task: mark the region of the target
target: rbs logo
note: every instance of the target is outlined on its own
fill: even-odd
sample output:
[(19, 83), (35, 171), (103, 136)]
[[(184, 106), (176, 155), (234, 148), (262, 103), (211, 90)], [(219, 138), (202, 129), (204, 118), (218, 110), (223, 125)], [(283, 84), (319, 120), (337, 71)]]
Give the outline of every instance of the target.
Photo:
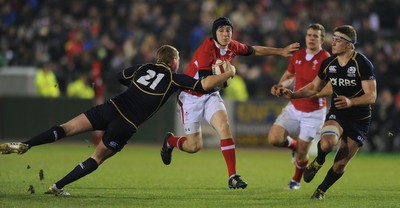
[(357, 85), (356, 80), (352, 80), (340, 78), (330, 78), (330, 80), (333, 86), (355, 86)]

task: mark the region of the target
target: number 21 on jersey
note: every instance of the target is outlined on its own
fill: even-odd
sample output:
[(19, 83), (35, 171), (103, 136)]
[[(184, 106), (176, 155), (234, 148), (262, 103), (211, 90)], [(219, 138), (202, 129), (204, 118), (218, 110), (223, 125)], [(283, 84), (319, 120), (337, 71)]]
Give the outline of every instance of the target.
[[(147, 73), (147, 75), (144, 75), (140, 77), (137, 81), (137, 83), (139, 83), (143, 85), (148, 86), (150, 84), (149, 88), (154, 90), (157, 86), (161, 80), (165, 75), (166, 74), (160, 73), (157, 74), (154, 70), (150, 70), (150, 69), (146, 71)], [(157, 77), (154, 79), (152, 78)]]

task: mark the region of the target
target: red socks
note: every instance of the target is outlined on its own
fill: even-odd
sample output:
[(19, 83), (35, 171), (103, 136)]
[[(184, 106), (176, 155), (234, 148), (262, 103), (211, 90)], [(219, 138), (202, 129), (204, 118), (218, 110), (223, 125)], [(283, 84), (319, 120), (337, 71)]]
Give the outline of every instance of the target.
[(236, 174), (236, 165), (235, 148), (235, 144), (233, 139), (231, 138), (227, 138), (229, 139), (224, 139), (220, 140), (220, 144), (222, 153), (225, 159), (225, 161), (227, 165), (229, 177), (235, 174)]
[(303, 162), (297, 161), (296, 160), (295, 167), (296, 165), (295, 173), (292, 179), (293, 180), (297, 182), (300, 182), (306, 167), (307, 167), (308, 161), (308, 160)]
[(287, 137), (288, 145), (287, 143), (288, 148), (292, 149), (292, 150), (296, 151), (297, 145), (297, 140), (293, 139), (289, 137)]
[(170, 147), (178, 147), (178, 149), (182, 150), (182, 146), (183, 144), (187, 139), (186, 137), (182, 136), (173, 136), (169, 137), (167, 142)]

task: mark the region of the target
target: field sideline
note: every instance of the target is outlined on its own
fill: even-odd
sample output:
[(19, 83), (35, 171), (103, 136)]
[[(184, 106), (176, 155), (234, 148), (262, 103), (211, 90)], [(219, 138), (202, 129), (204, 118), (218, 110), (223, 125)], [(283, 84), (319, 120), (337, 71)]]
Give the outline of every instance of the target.
[[(227, 188), (227, 171), (222, 155), (218, 149), (207, 149), (193, 155), (174, 150), (172, 165), (166, 167), (161, 161), (159, 154), (160, 147), (129, 144), (123, 151), (107, 161), (92, 174), (67, 186), (66, 190), (71, 193), (71, 197), (58, 197), (43, 194), (47, 187), (62, 177), (92, 154), (94, 147), (84, 143), (68, 143), (64, 141), (33, 148), (23, 155), (0, 155), (0, 207), (117, 207), (228, 207), (344, 207), (400, 207), (400, 154), (374, 154), (360, 153), (352, 160), (343, 177), (327, 192), (326, 199), (322, 201), (311, 200), (310, 196), (321, 181), (332, 164), (333, 154), (328, 157), (326, 163), (311, 183), (307, 184), (303, 182), (300, 190), (285, 190), (284, 188), (291, 178), (294, 170), (294, 166), (290, 162), (290, 151), (279, 151), (268, 149), (250, 149), (237, 147), (237, 168), (242, 177), (249, 185), (247, 189), (231, 190)], [(39, 172), (42, 168), (44, 175), (44, 180), (39, 180)], [(32, 195), (28, 189), (31, 184), (36, 192)]]

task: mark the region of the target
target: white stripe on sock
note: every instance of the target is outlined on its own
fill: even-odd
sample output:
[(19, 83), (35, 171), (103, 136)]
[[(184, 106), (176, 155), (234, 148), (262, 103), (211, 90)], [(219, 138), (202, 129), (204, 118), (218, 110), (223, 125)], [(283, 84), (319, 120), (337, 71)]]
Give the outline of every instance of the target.
[(181, 150), (179, 146), (179, 141), (184, 137), (180, 137), (177, 141), (176, 146), (179, 150)]
[(235, 149), (235, 145), (233, 144), (234, 145), (225, 146), (221, 146), (221, 150), (223, 151), (233, 149)]

